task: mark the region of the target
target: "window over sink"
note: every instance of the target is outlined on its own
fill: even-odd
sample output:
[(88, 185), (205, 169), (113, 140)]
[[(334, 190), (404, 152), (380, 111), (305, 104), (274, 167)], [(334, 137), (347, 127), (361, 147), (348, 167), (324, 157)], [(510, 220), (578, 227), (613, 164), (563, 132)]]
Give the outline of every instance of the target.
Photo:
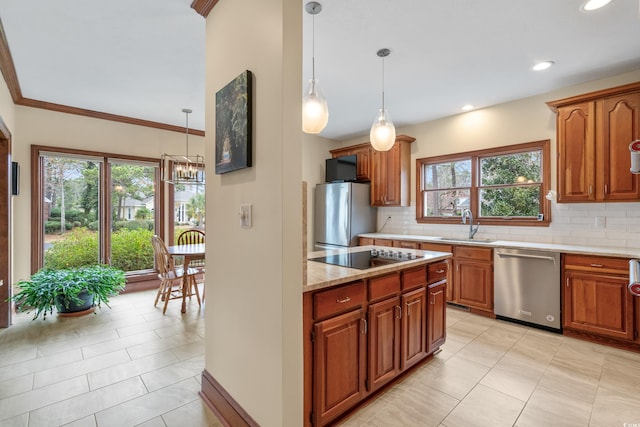
[(476, 151), (442, 156), (417, 159), (416, 167), (418, 187), (416, 209), (416, 218), (419, 223), (460, 223), (462, 213), (467, 209), (471, 210), (473, 217), (487, 225), (521, 225), (548, 226), (551, 219), (550, 201), (545, 198), (550, 186), (550, 140), (545, 140)]

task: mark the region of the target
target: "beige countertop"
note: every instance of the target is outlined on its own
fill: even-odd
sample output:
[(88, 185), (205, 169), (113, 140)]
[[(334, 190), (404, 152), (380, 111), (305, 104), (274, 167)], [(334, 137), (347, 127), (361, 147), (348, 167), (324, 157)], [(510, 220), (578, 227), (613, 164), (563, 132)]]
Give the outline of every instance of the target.
[(361, 234), (361, 237), (411, 241), (416, 241), (459, 245), (460, 244), (498, 248), (501, 247), (508, 248), (540, 250), (563, 253), (569, 253), (587, 255), (595, 255), (628, 258), (640, 258), (640, 249), (621, 247), (599, 247), (546, 243), (531, 243), (527, 242), (495, 240), (487, 241), (478, 240), (458, 239), (434, 236), (374, 233)]
[[(305, 286), (303, 286), (303, 292), (308, 292), (346, 283), (357, 280), (381, 275), (387, 273), (404, 269), (416, 266), (428, 264), (445, 259), (450, 258), (452, 254), (444, 252), (429, 251), (405, 249), (399, 249), (404, 253), (413, 253), (417, 258), (392, 264), (361, 270), (313, 261), (307, 261), (307, 281)], [(309, 259), (333, 254), (366, 251), (373, 249), (383, 250), (389, 250), (389, 247), (373, 246), (359, 246), (350, 248), (311, 252), (306, 256)]]

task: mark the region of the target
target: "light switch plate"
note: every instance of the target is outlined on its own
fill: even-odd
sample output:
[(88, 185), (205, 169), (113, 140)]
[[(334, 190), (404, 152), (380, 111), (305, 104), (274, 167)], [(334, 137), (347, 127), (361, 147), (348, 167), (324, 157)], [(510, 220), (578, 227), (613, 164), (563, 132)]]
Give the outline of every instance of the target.
[(594, 227), (598, 229), (602, 229), (606, 227), (606, 218), (603, 216), (596, 216), (595, 219)]
[(252, 205), (250, 204), (242, 204), (240, 207), (240, 227), (244, 229), (248, 229), (252, 227)]

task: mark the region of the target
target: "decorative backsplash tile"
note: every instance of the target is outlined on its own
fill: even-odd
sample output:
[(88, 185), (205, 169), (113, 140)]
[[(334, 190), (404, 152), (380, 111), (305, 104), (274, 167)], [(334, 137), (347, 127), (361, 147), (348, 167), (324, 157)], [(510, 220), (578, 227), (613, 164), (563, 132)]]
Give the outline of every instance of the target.
[[(552, 221), (549, 227), (483, 226), (481, 221), (476, 238), (498, 240), (595, 246), (640, 248), (640, 202), (618, 203), (552, 204)], [(468, 232), (468, 225), (417, 224), (415, 217), (415, 205), (404, 208), (391, 207), (378, 209), (378, 226), (384, 224), (388, 216), (392, 217), (379, 232), (394, 234), (409, 234), (463, 238)], [(605, 226), (596, 227), (596, 220)]]

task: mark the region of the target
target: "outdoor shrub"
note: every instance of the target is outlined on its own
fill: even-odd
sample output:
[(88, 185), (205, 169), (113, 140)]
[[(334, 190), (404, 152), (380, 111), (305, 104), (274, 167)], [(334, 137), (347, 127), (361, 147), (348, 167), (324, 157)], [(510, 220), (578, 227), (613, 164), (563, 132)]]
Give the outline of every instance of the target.
[(112, 249), (112, 265), (126, 271), (133, 271), (153, 268), (153, 261), (154, 255), (151, 243), (151, 239), (153, 232), (147, 229), (140, 228), (135, 230), (123, 229), (113, 234), (111, 243)]
[(99, 221), (95, 220), (95, 221), (90, 222), (87, 224), (87, 228), (92, 231), (98, 231), (99, 229)]
[[(74, 221), (83, 221), (84, 214), (80, 210), (74, 209), (66, 209), (65, 212), (65, 220), (73, 222)], [(52, 208), (49, 214), (50, 218), (61, 219), (61, 208)]]
[[(65, 239), (53, 242), (51, 248), (46, 251), (44, 263), (45, 268), (56, 269), (94, 265), (98, 263), (98, 233), (82, 228), (78, 228), (69, 233), (65, 234)], [(153, 267), (153, 250), (151, 244), (152, 231), (146, 229), (146, 221), (144, 227), (134, 230), (122, 229), (112, 234), (112, 247), (111, 262), (113, 266), (126, 271), (131, 271), (149, 269)]]
[(44, 264), (45, 268), (58, 269), (94, 265), (98, 263), (98, 234), (83, 228), (77, 228), (66, 234), (64, 239), (53, 242), (51, 248), (45, 251)]
[[(46, 221), (44, 227), (45, 225), (45, 233), (53, 234), (55, 233), (59, 233), (61, 228), (61, 222), (59, 221)], [(70, 230), (73, 228), (73, 224), (69, 222), (65, 222), (65, 228), (66, 230)]]

